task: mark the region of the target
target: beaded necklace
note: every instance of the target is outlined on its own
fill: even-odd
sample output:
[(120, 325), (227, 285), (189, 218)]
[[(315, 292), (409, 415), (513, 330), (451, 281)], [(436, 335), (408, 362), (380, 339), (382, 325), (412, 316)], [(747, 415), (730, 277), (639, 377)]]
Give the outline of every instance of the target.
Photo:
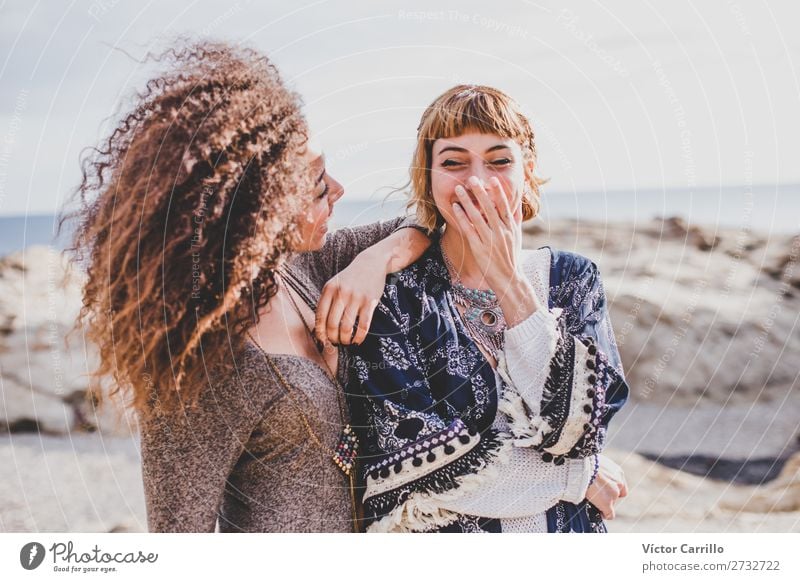
[(458, 272), (453, 265), (445, 251), (443, 242), (440, 241), (441, 254), (448, 269), (454, 279), (451, 289), (454, 301), (459, 305), (465, 308), (464, 315), (462, 319), (472, 338), (496, 359), (504, 346), (504, 332), (507, 326), (495, 292), (489, 288), (485, 290), (469, 288), (463, 285)]

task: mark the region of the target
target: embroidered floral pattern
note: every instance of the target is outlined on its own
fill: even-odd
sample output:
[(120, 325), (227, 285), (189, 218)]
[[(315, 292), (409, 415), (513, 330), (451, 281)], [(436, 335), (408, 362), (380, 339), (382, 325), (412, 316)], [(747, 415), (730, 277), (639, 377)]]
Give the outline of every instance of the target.
[(369, 367), (367, 363), (361, 357), (356, 355), (351, 359), (352, 369), (355, 371), (356, 375), (361, 382), (366, 382), (369, 378)]
[(411, 366), (410, 362), (405, 358), (405, 353), (398, 343), (389, 338), (379, 338), (382, 354), (388, 365), (400, 370), (406, 370)]

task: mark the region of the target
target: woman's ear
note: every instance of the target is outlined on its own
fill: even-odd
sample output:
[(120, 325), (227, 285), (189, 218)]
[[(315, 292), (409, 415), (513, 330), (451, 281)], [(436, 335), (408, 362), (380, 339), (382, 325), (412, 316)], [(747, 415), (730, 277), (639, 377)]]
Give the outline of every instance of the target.
[(535, 165), (532, 159), (525, 162), (525, 184), (522, 199), (522, 221), (526, 221), (535, 217), (538, 213), (538, 204), (535, 204), (534, 195), (536, 191), (537, 185), (535, 181), (534, 169)]
[(536, 216), (536, 212), (532, 203), (530, 199), (530, 194), (527, 190), (523, 195), (521, 207), (521, 215), (519, 219), (521, 221), (526, 221), (531, 219)]
[(533, 159), (528, 159), (525, 163), (525, 169), (526, 181), (529, 182), (533, 180), (535, 167), (535, 163)]

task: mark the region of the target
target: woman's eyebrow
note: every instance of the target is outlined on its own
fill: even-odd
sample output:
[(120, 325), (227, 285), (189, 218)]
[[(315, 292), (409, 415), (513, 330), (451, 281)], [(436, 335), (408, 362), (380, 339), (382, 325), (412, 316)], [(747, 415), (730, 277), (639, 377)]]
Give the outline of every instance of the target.
[(488, 153), (502, 149), (510, 149), (510, 147), (506, 145), (502, 144), (498, 144), (487, 149), (485, 153)]
[(439, 155), (440, 155), (445, 152), (450, 151), (455, 151), (461, 153), (468, 153), (468, 149), (455, 146), (448, 146), (439, 151)]
[[(438, 156), (448, 151), (454, 151), (460, 153), (469, 153), (468, 149), (455, 146), (448, 146), (439, 151)], [(497, 144), (487, 149), (485, 153), (490, 153), (502, 149), (511, 149), (508, 145), (501, 144)]]

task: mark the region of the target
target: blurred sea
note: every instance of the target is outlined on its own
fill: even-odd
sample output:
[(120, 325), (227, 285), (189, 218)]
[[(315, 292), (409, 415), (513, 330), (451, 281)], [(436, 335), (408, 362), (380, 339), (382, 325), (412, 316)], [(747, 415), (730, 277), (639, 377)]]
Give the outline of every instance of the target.
[[(541, 220), (570, 218), (580, 220), (596, 220), (616, 222), (644, 222), (660, 216), (682, 216), (690, 223), (713, 229), (717, 227), (733, 227), (769, 233), (800, 233), (800, 184), (743, 187), (708, 188), (689, 190), (653, 190), (556, 193), (544, 192)], [(66, 235), (57, 240), (54, 235), (57, 224), (55, 215), (0, 216), (0, 256), (33, 245), (52, 245), (62, 249), (65, 245)], [(376, 220), (391, 218), (404, 212), (404, 199), (396, 194), (387, 198), (376, 196), (368, 200), (340, 200), (335, 207), (333, 219), (334, 228), (368, 223)]]

